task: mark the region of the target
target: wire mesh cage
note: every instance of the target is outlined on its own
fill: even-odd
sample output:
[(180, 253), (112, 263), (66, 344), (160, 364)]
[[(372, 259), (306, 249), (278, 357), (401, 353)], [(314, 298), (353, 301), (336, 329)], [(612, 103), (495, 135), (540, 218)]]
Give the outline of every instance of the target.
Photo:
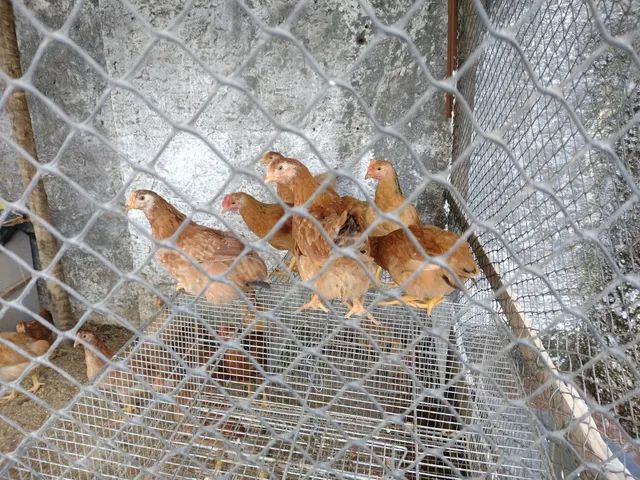
[[(20, 392), (0, 406), (0, 475), (4, 478), (339, 478), (343, 479), (574, 478), (640, 479), (640, 439), (638, 321), (640, 317), (640, 151), (638, 145), (640, 94), (640, 4), (635, 1), (450, 0), (446, 2), (186, 1), (29, 2), (0, 0), (0, 167), (9, 173), (0, 180), (1, 260), (21, 274), (17, 282), (3, 269), (0, 285), (11, 285), (0, 297), (0, 390)], [(283, 189), (274, 165), (296, 166), (296, 156), (314, 175), (309, 193)], [(25, 260), (8, 241), (18, 228), (33, 238), (34, 258)], [(372, 168), (386, 157), (396, 172), (387, 184)], [(26, 304), (35, 290), (54, 315)], [(122, 211), (123, 196), (128, 208), (144, 210), (146, 218)], [(15, 327), (16, 315), (36, 322)], [(291, 250), (296, 268), (278, 251)], [(168, 202), (161, 222), (157, 202)], [(272, 204), (246, 200), (248, 193)], [(378, 186), (364, 183), (365, 172)], [(278, 177), (276, 189), (264, 184)]]

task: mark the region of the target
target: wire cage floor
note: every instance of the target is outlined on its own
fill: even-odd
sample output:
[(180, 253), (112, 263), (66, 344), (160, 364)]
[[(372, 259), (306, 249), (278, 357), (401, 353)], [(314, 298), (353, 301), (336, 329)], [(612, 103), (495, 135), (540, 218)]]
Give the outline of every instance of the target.
[[(343, 319), (344, 308), (336, 308), (336, 315), (313, 311), (295, 312), (310, 294), (299, 287), (275, 284), (257, 294), (258, 317), (248, 321), (241, 302), (216, 308), (190, 296), (181, 296), (147, 327), (143, 336), (133, 340), (117, 355), (115, 363), (78, 397), (68, 417), (52, 419), (38, 438), (27, 444), (10, 470), (10, 478), (30, 478), (32, 471), (41, 472), (42, 478), (178, 478), (182, 479), (245, 478), (335, 478), (358, 479), (403, 478), (547, 478), (545, 445), (540, 443), (531, 412), (527, 410), (506, 339), (493, 321), (469, 308), (446, 302), (437, 307), (431, 316), (399, 306), (376, 306), (371, 310), (379, 325), (367, 319)], [(259, 332), (268, 348), (259, 367), (254, 363), (254, 386), (221, 375), (227, 350), (249, 354), (248, 342)], [(236, 334), (223, 343), (218, 333), (232, 326)]]

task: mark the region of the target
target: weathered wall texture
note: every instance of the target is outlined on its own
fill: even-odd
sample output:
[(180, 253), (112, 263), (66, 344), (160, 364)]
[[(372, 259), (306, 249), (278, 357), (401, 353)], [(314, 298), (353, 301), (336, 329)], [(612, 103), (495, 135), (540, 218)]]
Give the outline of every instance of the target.
[[(314, 171), (323, 169), (321, 159), (353, 176), (366, 192), (374, 188), (363, 180), (366, 165), (371, 158), (389, 158), (399, 166), (403, 188), (409, 193), (423, 179), (422, 167), (433, 173), (445, 170), (451, 150), (449, 124), (443, 115), (443, 95), (431, 86), (404, 42), (377, 34), (370, 19), (356, 1), (308, 1), (304, 7), (295, 9), (296, 1), (248, 1), (251, 15), (234, 1), (196, 1), (185, 15), (181, 1), (134, 1), (135, 13), (117, 0), (85, 2), (69, 34), (118, 84), (110, 83), (67, 47), (50, 45), (34, 73), (34, 84), (77, 122), (87, 121), (111, 142), (112, 150), (91, 135), (79, 134), (59, 153), (70, 127), (38, 101), (30, 97), (41, 161), (57, 160), (61, 171), (70, 176), (97, 202), (108, 202), (122, 189), (151, 188), (167, 196), (183, 210), (199, 209), (194, 218), (210, 224), (242, 227), (237, 216), (217, 216), (223, 193), (242, 189), (268, 200), (270, 192), (258, 182), (264, 171), (255, 165), (262, 150), (277, 149), (307, 162)], [(123, 217), (103, 213), (86, 234), (85, 241), (125, 272), (135, 270), (151, 284), (169, 290), (172, 284), (154, 260), (148, 260), (152, 245), (143, 233), (148, 227), (140, 214), (131, 213), (128, 228)], [(91, 302), (100, 301), (116, 286), (115, 299), (105, 302), (135, 323), (148, 314), (152, 297), (129, 285), (117, 285), (117, 275), (88, 252), (73, 249), (67, 256), (67, 268), (74, 287)], [(435, 78), (444, 78), (446, 46), (446, 3), (426, 2), (404, 25)], [(46, 179), (58, 228), (67, 235), (78, 235), (98, 208), (60, 179)], [(294, 43), (268, 35), (260, 27), (282, 27), (284, 23), (327, 75), (351, 83), (354, 92), (328, 84)], [(51, 28), (59, 28), (72, 6), (65, 1), (38, 2), (28, 6)], [(377, 1), (373, 5), (381, 21), (389, 25), (403, 18), (412, 1)], [(19, 28), (24, 67), (28, 66), (40, 42), (38, 34), (22, 16)], [(434, 221), (442, 204), (441, 192), (431, 184), (418, 200), (425, 221)], [(414, 149), (415, 160), (402, 140), (379, 133), (359, 102), (364, 103), (381, 125), (394, 128)], [(14, 200), (21, 191), (10, 175), (0, 181), (0, 194)], [(0, 141), (0, 167), (12, 170), (13, 153)], [(278, 121), (299, 129), (305, 136), (279, 131), (264, 112)], [(170, 31), (182, 44), (152, 36), (151, 28)], [(220, 84), (215, 76), (230, 78), (246, 89), (247, 93)], [(234, 174), (227, 166), (226, 161), (251, 171), (256, 177)], [(355, 182), (344, 178), (338, 183), (341, 191), (357, 192)], [(410, 107), (429, 92), (427, 100), (408, 117)], [(153, 176), (134, 171), (133, 165), (152, 170)], [(107, 85), (112, 87), (104, 103), (99, 103)]]

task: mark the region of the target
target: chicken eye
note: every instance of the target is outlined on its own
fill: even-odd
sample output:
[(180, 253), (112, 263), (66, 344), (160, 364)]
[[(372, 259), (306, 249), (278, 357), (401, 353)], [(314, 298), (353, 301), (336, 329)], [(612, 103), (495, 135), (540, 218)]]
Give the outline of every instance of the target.
[(283, 170), (283, 166), (281, 165), (279, 165), (277, 169), (277, 170), (281, 171)]
[(144, 201), (145, 199), (145, 195), (141, 195), (139, 198), (140, 201)]
[(378, 171), (382, 170), (382, 167), (377, 167), (376, 170)]

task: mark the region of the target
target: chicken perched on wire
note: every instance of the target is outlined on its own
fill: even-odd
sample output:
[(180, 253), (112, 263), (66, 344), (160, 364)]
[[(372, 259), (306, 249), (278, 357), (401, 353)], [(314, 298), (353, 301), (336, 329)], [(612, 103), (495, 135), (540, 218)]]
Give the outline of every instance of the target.
[[(132, 413), (138, 400), (150, 394), (149, 388), (145, 389), (139, 380), (143, 377), (153, 390), (157, 392), (164, 392), (172, 387), (173, 378), (164, 378), (161, 372), (156, 372), (153, 367), (148, 365), (142, 368), (137, 365), (142, 362), (130, 360), (128, 365), (132, 372), (115, 369), (109, 371), (100, 383), (100, 389), (105, 392), (113, 394), (122, 405), (124, 413)], [(115, 354), (96, 333), (86, 330), (79, 330), (76, 335), (74, 347), (82, 345), (84, 350), (85, 358), (86, 374), (89, 381), (93, 382), (100, 372), (105, 369)]]
[[(147, 190), (136, 190), (129, 195), (125, 206), (126, 210), (137, 209), (143, 211), (150, 224), (154, 240), (162, 240), (173, 239), (178, 250), (162, 247), (157, 250), (156, 257), (163, 266), (178, 282), (177, 287), (193, 295), (204, 294), (205, 299), (212, 304), (227, 304), (238, 298), (241, 291), (248, 293), (266, 285), (267, 267), (255, 251), (245, 252), (245, 243), (237, 236), (230, 232), (203, 226), (191, 221), (187, 223), (184, 215), (155, 192)], [(225, 276), (228, 282), (212, 281), (210, 277)]]
[[(370, 316), (363, 304), (363, 298), (370, 285), (370, 277), (374, 269), (372, 258), (368, 255), (368, 244), (366, 238), (361, 238), (361, 229), (340, 196), (332, 189), (326, 189), (316, 194), (307, 212), (320, 224), (321, 229), (316, 227), (315, 222), (303, 216), (297, 215), (293, 218), (292, 229), (295, 246), (294, 253), (296, 257), (301, 278), (306, 281), (312, 281), (315, 292), (309, 302), (301, 307), (300, 311), (309, 308), (328, 311), (320, 298), (337, 299), (347, 304), (350, 308), (346, 316), (366, 314)], [(268, 165), (265, 181), (287, 186), (292, 191), (294, 206), (299, 207), (306, 203), (319, 187), (307, 167), (297, 160), (283, 157), (272, 160)], [(341, 247), (352, 247), (356, 259), (340, 256), (331, 258), (336, 246)]]
[[(329, 172), (325, 172), (320, 174), (312, 175), (313, 181), (317, 187), (327, 182), (326, 189), (333, 191), (336, 186), (336, 178)], [(289, 185), (278, 183), (276, 189), (278, 197), (285, 203), (289, 205), (294, 205), (294, 193)], [(290, 159), (277, 152), (273, 151), (269, 151), (262, 156), (261, 163), (267, 167), (273, 160), (286, 160)]]
[[(249, 229), (258, 237), (264, 238), (270, 235), (269, 240), (270, 245), (276, 249), (290, 252), (293, 251), (294, 244), (292, 234), (292, 218), (287, 219), (273, 234), (272, 230), (284, 215), (284, 210), (282, 206), (278, 204), (271, 204), (260, 202), (252, 196), (243, 192), (235, 192), (224, 196), (222, 203), (222, 212), (238, 212), (241, 216)], [(289, 271), (294, 267), (294, 259), (289, 265)]]
[[(28, 391), (35, 394), (43, 384), (39, 381), (37, 364), (33, 363), (35, 358), (44, 355), (48, 350), (50, 346), (50, 342), (45, 339), (38, 339), (30, 336), (27, 332), (26, 323), (21, 322), (21, 332), (2, 332), (0, 335), (4, 341), (8, 343), (0, 342), (0, 380), (5, 383), (14, 381), (20, 377), (25, 370), (31, 366), (33, 368), (30, 377), (32, 382), (32, 386)], [(10, 394), (0, 398), (1, 401), (11, 401), (17, 397), (17, 392), (13, 389)], [(26, 356), (16, 350), (18, 348), (26, 352)]]
[[(421, 226), (412, 225), (407, 227), (429, 257), (442, 256), (442, 260), (449, 266), (448, 270), (434, 263), (429, 263), (403, 229), (396, 230), (384, 236), (370, 238), (372, 256), (377, 264), (389, 272), (392, 278), (403, 290), (402, 301), (410, 306), (427, 309), (429, 316), (435, 306), (442, 302), (445, 296), (454, 291), (459, 283), (479, 275), (479, 270), (469, 246), (466, 242), (459, 241), (460, 237), (456, 234), (431, 225)], [(387, 304), (403, 303), (399, 301), (387, 302)]]
[[(421, 223), (416, 207), (412, 204), (408, 203), (401, 190), (397, 174), (392, 164), (385, 160), (373, 160), (369, 164), (365, 178), (372, 178), (377, 180), (377, 184), (374, 201), (379, 210), (385, 213), (393, 213), (397, 215), (399, 222), (380, 219), (370, 236), (382, 236), (397, 230), (403, 226), (420, 225)], [(369, 204), (365, 213), (365, 219), (366, 226), (373, 225), (379, 217), (374, 208)]]

